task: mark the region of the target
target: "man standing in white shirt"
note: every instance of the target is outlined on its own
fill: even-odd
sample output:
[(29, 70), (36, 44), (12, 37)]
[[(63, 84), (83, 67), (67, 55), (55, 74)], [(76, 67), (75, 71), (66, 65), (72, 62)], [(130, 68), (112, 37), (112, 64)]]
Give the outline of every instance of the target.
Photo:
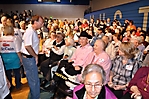
[(36, 30), (40, 29), (43, 25), (43, 21), (44, 22), (42, 17), (37, 15), (36, 15), (34, 16), (33, 16), (31, 21), (32, 25), (32, 26), (28, 28), (24, 34), (23, 38), (22, 49), (22, 60), (23, 64), (26, 74), (26, 75), (30, 89), (31, 97), (31, 99), (39, 99), (40, 97), (40, 83), (38, 75), (38, 70), (37, 66), (38, 60), (39, 42), (39, 40), (38, 35)]

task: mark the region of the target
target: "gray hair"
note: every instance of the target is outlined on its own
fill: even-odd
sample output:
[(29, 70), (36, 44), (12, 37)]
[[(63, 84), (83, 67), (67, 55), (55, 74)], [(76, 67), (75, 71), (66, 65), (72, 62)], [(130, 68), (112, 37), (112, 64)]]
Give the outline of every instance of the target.
[(99, 41), (101, 45), (101, 49), (104, 50), (106, 45), (104, 41), (101, 39), (97, 39), (96, 42)]
[(102, 66), (101, 66), (97, 64), (90, 64), (86, 66), (83, 72), (82, 77), (82, 82), (84, 83), (86, 75), (92, 72), (96, 72), (100, 74), (101, 74), (102, 79), (102, 83), (104, 83), (106, 78), (106, 74)]
[(135, 40), (140, 44), (142, 41), (141, 37), (137, 36), (138, 37), (133, 37), (131, 38), (131, 42), (134, 42)]
[(66, 39), (70, 44), (70, 45), (74, 46), (74, 40), (72, 38), (68, 38)]

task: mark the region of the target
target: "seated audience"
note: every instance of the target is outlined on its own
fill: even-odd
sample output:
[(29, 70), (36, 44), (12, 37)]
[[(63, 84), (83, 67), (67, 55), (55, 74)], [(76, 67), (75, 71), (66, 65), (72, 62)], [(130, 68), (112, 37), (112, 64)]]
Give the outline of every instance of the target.
[(69, 62), (74, 62), (73, 65), (77, 67), (78, 66), (83, 66), (88, 57), (89, 53), (93, 51), (93, 50), (92, 46), (89, 45), (88, 40), (90, 37), (87, 32), (83, 31), (83, 33), (82, 31), (79, 37), (79, 42), (80, 46), (78, 46), (75, 52), (70, 59)]
[(47, 38), (43, 44), (42, 49), (42, 53), (44, 53), (46, 58), (44, 59), (47, 59), (50, 55), (50, 50), (53, 46), (53, 42), (55, 41), (56, 37), (56, 33), (55, 32), (51, 32), (48, 39)]
[(104, 35), (103, 30), (100, 28), (95, 28), (96, 32), (95, 31), (95, 36), (93, 36), (90, 42), (90, 45), (93, 46), (94, 46), (94, 44), (97, 39), (101, 39)]
[[(76, 49), (77, 48), (73, 47), (74, 43), (74, 40), (70, 38), (67, 38), (65, 41), (65, 45), (63, 58), (60, 60), (69, 60), (75, 51)], [(57, 63), (53, 65), (56, 65), (52, 67), (49, 69), (48, 75), (47, 73), (46, 77), (41, 83), (40, 88), (41, 86), (43, 90), (48, 81), (52, 79), (53, 77), (53, 71), (56, 71), (58, 67), (58, 64), (60, 63)]]
[(46, 77), (47, 74), (51, 68), (49, 65), (51, 65), (53, 62), (61, 60), (63, 56), (64, 52), (65, 44), (65, 40), (64, 42), (65, 35), (64, 34), (59, 32), (58, 34), (57, 32), (56, 39), (53, 43), (53, 47), (51, 48), (50, 49), (50, 57), (41, 63), (41, 67), (40, 71), (42, 72), (44, 77)]
[(126, 29), (126, 32), (128, 30), (132, 30), (132, 29), (136, 30), (136, 26), (134, 24), (132, 20), (129, 20), (129, 24)]
[(103, 67), (103, 68), (106, 73), (106, 77), (104, 85), (105, 83), (106, 85), (109, 80), (109, 77), (111, 65), (111, 60), (108, 54), (104, 51), (105, 45), (105, 43), (100, 39), (96, 40), (96, 41), (94, 45), (94, 50), (93, 48), (94, 51), (89, 54), (85, 64), (84, 64), (83, 68), (89, 64), (98, 64)]
[(108, 85), (112, 91), (116, 96), (119, 99), (123, 96), (123, 92), (126, 88), (136, 72), (141, 66), (138, 60), (136, 59), (135, 58), (136, 49), (132, 43), (128, 42), (122, 42), (119, 47), (119, 56), (116, 57), (112, 62), (112, 66), (110, 76), (110, 82), (109, 80)]
[(86, 66), (83, 72), (82, 79), (83, 84), (79, 85), (76, 87), (75, 88), (73, 92), (73, 99), (117, 99), (111, 91), (105, 86), (104, 87), (105, 78), (106, 80), (106, 75), (104, 70), (100, 65), (94, 64), (90, 64)]
[(124, 96), (120, 99), (148, 99), (149, 97), (149, 66), (148, 68), (149, 64), (149, 57), (146, 64), (144, 64), (144, 66), (142, 68), (138, 69), (138, 70), (135, 74), (132, 80), (130, 81), (126, 91), (125, 92)]
[(113, 40), (109, 45), (108, 47), (107, 45), (107, 48), (105, 50), (110, 57), (112, 61), (115, 57), (116, 57), (118, 52), (118, 48), (121, 43), (120, 39), (120, 35), (116, 33), (114, 34), (113, 35)]
[[(88, 42), (88, 38), (90, 37), (87, 32), (83, 31), (83, 33), (82, 31), (79, 37), (79, 40), (80, 46), (78, 46), (76, 50), (73, 54), (69, 61), (67, 61), (65, 62), (64, 60), (60, 62), (58, 67), (56, 71), (57, 72), (59, 73), (60, 72), (62, 67), (68, 68), (67, 67), (66, 63), (67, 64), (72, 63), (72, 66), (70, 71), (74, 71), (75, 73), (79, 71), (79, 75), (81, 71), (81, 68), (85, 63), (88, 57), (89, 53), (91, 53), (93, 50), (92, 46), (90, 46)], [(52, 84), (45, 88), (45, 89), (49, 91), (54, 89), (55, 92), (56, 90), (56, 88), (54, 87), (59, 86), (59, 84), (63, 81), (55, 76), (57, 75), (54, 75), (52, 81), (51, 79)], [(76, 82), (79, 82), (77, 79)]]

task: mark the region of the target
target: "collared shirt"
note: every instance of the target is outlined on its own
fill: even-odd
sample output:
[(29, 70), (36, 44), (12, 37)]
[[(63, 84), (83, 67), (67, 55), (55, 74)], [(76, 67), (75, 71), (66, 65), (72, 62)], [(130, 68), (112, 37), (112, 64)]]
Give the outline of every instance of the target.
[(113, 73), (112, 83), (113, 81), (114, 85), (124, 85), (130, 82), (130, 81), (133, 77), (136, 72), (141, 66), (139, 62), (135, 59), (128, 59), (127, 63), (124, 65), (123, 64), (122, 60), (123, 60), (122, 56), (119, 56), (115, 58), (112, 62), (112, 67), (111, 69)]
[(72, 56), (76, 49), (75, 47), (71, 46), (65, 46), (64, 51), (64, 56), (67, 55), (68, 55), (68, 59), (67, 57), (68, 61)]
[[(59, 49), (57, 51), (55, 48), (51, 48), (51, 49), (54, 53), (58, 55), (62, 55), (64, 52), (65, 45), (64, 45), (60, 47), (56, 47)], [(55, 44), (57, 45), (62, 43), (64, 41), (62, 41), (60, 42)]]
[[(83, 99), (87, 99), (87, 93), (86, 90), (83, 98)], [(93, 99), (98, 99), (98, 94), (97, 96)]]
[(44, 42), (42, 50), (43, 52), (41, 53), (44, 53), (44, 51), (48, 52), (45, 54), (47, 58), (48, 57), (50, 56), (50, 50), (47, 48), (52, 48), (53, 47), (53, 43), (55, 40), (56, 39), (52, 40), (51, 39), (50, 37), (49, 39), (48, 39)]
[(98, 55), (97, 55), (93, 52), (92, 52), (89, 54), (87, 59), (83, 67), (85, 68), (86, 65), (87, 67), (87, 65), (92, 63), (93, 64), (98, 64), (102, 66), (106, 73), (106, 78), (105, 85), (109, 80), (109, 76), (111, 65), (111, 60), (109, 56), (106, 52), (103, 51), (103, 52)]
[(37, 54), (38, 54), (39, 48), (39, 40), (37, 32), (31, 27), (29, 27), (26, 31), (23, 36), (22, 48), (21, 52), (22, 50), (22, 53), (29, 55), (30, 55), (26, 49), (25, 50), (25, 46), (31, 46), (35, 52)]
[(145, 46), (142, 44), (140, 44), (137, 48), (142, 52), (145, 50)]
[(81, 46), (77, 47), (76, 51), (75, 51), (70, 60), (74, 61), (73, 66), (83, 66), (90, 52), (94, 51), (93, 50), (92, 46), (91, 46), (88, 44), (82, 47)]

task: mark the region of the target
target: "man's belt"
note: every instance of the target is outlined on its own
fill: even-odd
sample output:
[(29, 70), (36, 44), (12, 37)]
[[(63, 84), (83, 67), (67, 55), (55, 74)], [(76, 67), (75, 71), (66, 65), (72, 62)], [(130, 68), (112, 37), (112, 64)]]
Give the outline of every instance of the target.
[(22, 53), (23, 56), (25, 56), (25, 58), (33, 58), (33, 56), (31, 55), (29, 55)]

